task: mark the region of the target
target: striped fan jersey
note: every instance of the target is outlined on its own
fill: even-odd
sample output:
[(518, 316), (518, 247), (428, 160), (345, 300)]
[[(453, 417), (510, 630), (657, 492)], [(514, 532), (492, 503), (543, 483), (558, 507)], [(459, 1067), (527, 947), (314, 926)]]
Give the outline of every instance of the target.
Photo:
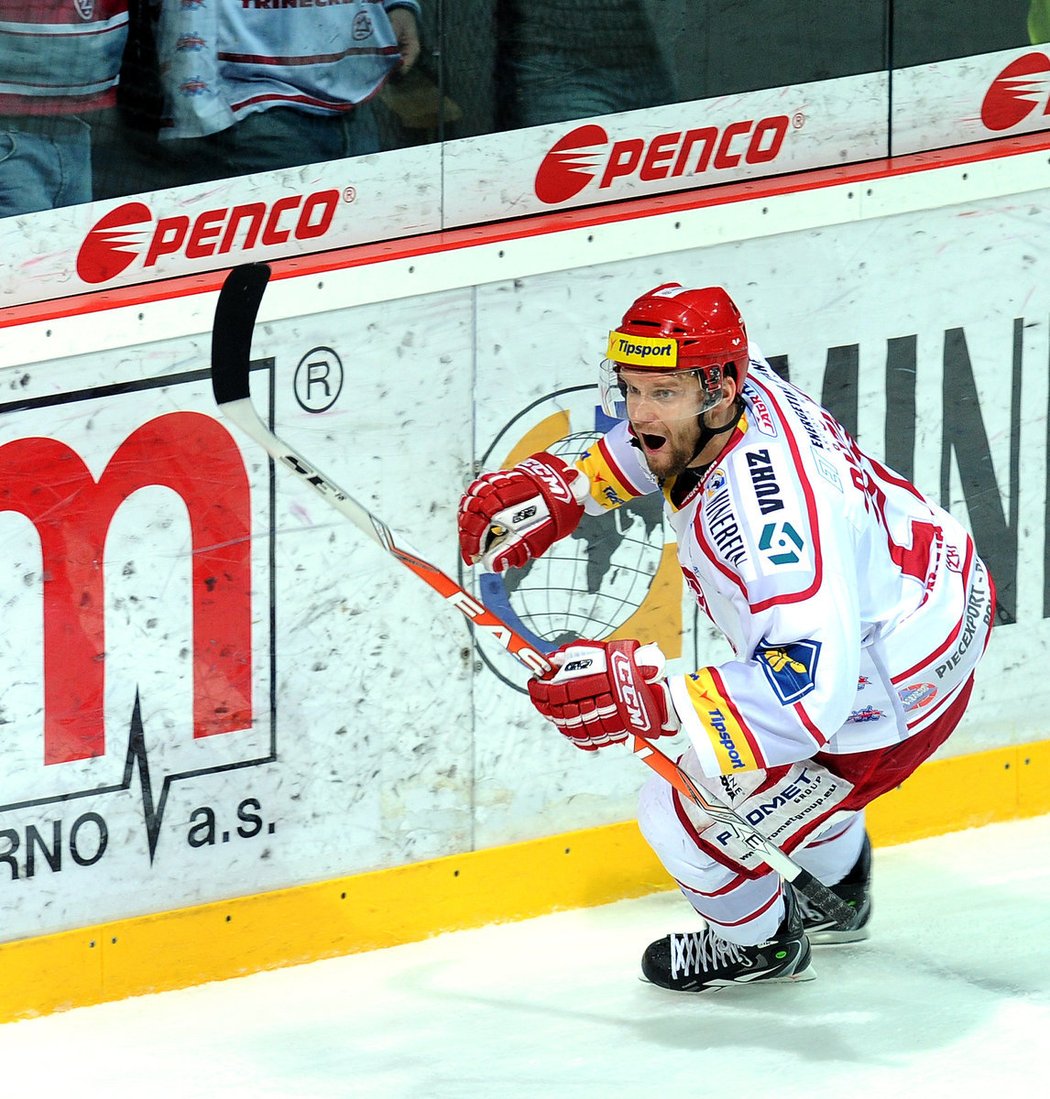
[(128, 33), (127, 0), (0, 0), (0, 115), (67, 115), (114, 106), (122, 57)]
[(674, 703), (705, 774), (712, 777), (802, 761), (818, 752), (851, 753), (895, 745), (923, 729), (949, 705), (968, 678), (988, 641), (994, 606), (994, 585), (965, 528), (903, 478), (864, 453), (830, 413), (773, 371), (753, 346), (749, 373), (742, 391), (744, 410), (718, 459), (697, 477), (692, 470), (659, 484), (651, 475), (625, 421), (617, 424), (576, 461), (591, 484), (585, 510), (594, 515), (645, 493), (663, 491), (666, 517), (676, 534), (680, 567), (699, 605), (730, 642), (735, 658), (668, 679)]
[(375, 95), (400, 62), (400, 52), (387, 12), (403, 7), (420, 16), (418, 0), (183, 0), (162, 5), (156, 34), (166, 99), (163, 138), (199, 137), (224, 130), (247, 115), (275, 107), (289, 107), (319, 115), (344, 113)]

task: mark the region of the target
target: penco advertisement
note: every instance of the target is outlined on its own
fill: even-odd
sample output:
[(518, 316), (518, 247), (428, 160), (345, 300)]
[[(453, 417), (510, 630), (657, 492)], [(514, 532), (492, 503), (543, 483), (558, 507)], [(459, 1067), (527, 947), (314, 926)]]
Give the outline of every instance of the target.
[(419, 146), (305, 167), (170, 189), (0, 220), (0, 253), (8, 258), (0, 282), (0, 308), (221, 269), (233, 264), (314, 253), (531, 215), (757, 179), (1047, 130), (1050, 54), (1041, 47), (986, 54), (893, 71), (869, 73)]

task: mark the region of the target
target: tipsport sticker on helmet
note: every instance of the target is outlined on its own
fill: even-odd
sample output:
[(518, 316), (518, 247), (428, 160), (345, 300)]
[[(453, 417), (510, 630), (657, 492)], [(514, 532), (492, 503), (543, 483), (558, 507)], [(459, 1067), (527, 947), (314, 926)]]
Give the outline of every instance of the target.
[(759, 663), (775, 693), (783, 705), (793, 705), (814, 689), (821, 643), (813, 640), (805, 640), (782, 646), (773, 646), (763, 639), (754, 655), (754, 659)]
[(677, 364), (677, 341), (671, 338), (635, 336), (630, 336), (616, 330), (610, 331), (606, 358), (622, 365), (668, 369), (674, 369)]

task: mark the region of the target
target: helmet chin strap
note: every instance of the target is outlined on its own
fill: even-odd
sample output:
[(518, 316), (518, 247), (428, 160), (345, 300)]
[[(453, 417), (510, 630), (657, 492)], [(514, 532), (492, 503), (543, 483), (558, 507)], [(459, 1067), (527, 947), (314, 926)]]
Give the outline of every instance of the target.
[(741, 400), (738, 395), (734, 400), (733, 405), (734, 414), (724, 426), (717, 428), (710, 427), (706, 422), (706, 412), (699, 415), (700, 435), (692, 457), (690, 463), (695, 462), (699, 456), (711, 441), (718, 436), (730, 431), (737, 425), (740, 417)]

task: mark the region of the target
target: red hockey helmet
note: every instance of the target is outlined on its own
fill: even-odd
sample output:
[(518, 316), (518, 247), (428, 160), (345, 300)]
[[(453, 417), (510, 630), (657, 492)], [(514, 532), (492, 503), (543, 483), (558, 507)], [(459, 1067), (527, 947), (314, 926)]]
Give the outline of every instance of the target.
[[(627, 310), (620, 325), (610, 333), (602, 380), (603, 403), (614, 401), (618, 388), (616, 376), (620, 367), (667, 372), (696, 372), (704, 396), (701, 411), (713, 406), (721, 396), (722, 379), (727, 366), (734, 366), (738, 389), (742, 387), (747, 375), (749, 360), (747, 334), (740, 312), (726, 291), (719, 287), (688, 289), (677, 283), (665, 283), (643, 294)], [(617, 414), (607, 407), (606, 412)]]

